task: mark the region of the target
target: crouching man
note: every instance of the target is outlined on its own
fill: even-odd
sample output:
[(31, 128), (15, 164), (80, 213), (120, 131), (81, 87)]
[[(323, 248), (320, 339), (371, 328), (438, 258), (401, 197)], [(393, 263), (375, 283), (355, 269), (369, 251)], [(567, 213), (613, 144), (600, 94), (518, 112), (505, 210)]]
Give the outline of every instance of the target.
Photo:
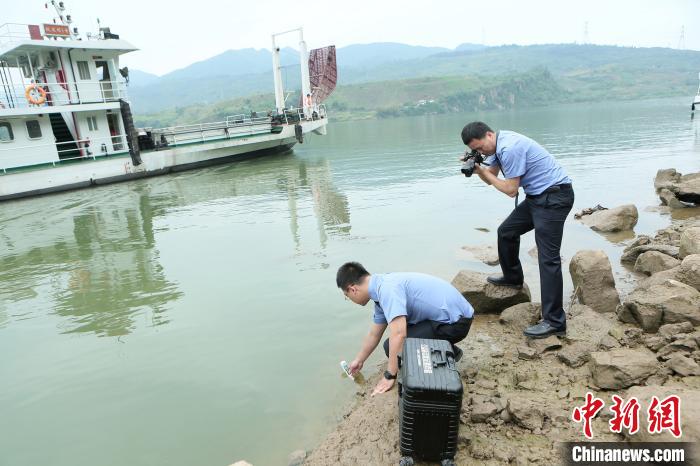
[(441, 279), (421, 273), (392, 273), (371, 275), (362, 265), (356, 262), (347, 262), (337, 270), (336, 284), (343, 292), (346, 298), (359, 305), (365, 306), (370, 300), (374, 301), (373, 323), (368, 334), (364, 339), (361, 349), (348, 368), (353, 375), (362, 369), (364, 363), (377, 346), (388, 326), (390, 330), (389, 338), (384, 341), (384, 350), (388, 358), (388, 367), (372, 394), (384, 393), (392, 388), (398, 372), (398, 357), (406, 337), (447, 340), (452, 344), (456, 361), (461, 358), (462, 350), (454, 345), (466, 337), (471, 326), (474, 310), (467, 300), (449, 283)]

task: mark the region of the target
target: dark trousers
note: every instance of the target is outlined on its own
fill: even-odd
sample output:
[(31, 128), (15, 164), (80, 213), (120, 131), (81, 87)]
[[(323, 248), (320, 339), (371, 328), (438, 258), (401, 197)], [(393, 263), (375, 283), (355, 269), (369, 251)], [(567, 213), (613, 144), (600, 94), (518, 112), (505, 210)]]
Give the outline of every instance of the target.
[(498, 247), (499, 259), (505, 280), (514, 283), (522, 283), (524, 279), (522, 267), (519, 258), (520, 236), (534, 229), (538, 255), (541, 291), (542, 318), (556, 328), (566, 328), (566, 318), (563, 308), (563, 284), (560, 251), (565, 220), (573, 205), (574, 199), (573, 189), (569, 185), (567, 189), (562, 188), (536, 196), (529, 196), (517, 206), (505, 221), (498, 227)]
[[(456, 322), (450, 324), (433, 321), (424, 321), (411, 325), (407, 325), (407, 338), (437, 339), (449, 341), (453, 345), (467, 337), (473, 319), (464, 317)], [(387, 338), (383, 344), (386, 355), (389, 356), (389, 339)]]

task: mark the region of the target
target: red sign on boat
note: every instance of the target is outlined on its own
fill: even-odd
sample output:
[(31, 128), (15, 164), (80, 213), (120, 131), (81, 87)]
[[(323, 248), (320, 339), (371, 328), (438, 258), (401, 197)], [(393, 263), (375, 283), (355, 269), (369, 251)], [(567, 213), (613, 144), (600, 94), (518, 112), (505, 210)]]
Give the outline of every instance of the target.
[(44, 24), (43, 27), (45, 36), (53, 36), (70, 37), (70, 31), (69, 27), (65, 25), (49, 24)]

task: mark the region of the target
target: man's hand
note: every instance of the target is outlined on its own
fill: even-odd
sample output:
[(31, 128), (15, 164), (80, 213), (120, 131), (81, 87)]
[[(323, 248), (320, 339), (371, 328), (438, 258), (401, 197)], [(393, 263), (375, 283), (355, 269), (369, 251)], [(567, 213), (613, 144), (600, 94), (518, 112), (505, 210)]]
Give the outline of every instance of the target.
[(357, 373), (361, 370), (363, 366), (363, 362), (359, 359), (355, 359), (350, 363), (349, 367), (349, 371), (351, 375), (355, 375)]
[(487, 171), (487, 167), (483, 167), (479, 164), (475, 164), (474, 168), (473, 173), (478, 175), (482, 175)]
[(502, 192), (510, 197), (514, 197), (517, 195), (520, 183), (520, 177), (517, 177), (505, 179), (500, 179), (497, 175), (499, 169), (497, 165), (487, 166), (481, 166), (477, 164), (474, 168), (474, 173), (478, 175), (486, 184), (493, 185), (498, 191)]
[(375, 388), (371, 395), (372, 396), (376, 396), (374, 395), (384, 393), (392, 389), (395, 380), (391, 379), (382, 378)]

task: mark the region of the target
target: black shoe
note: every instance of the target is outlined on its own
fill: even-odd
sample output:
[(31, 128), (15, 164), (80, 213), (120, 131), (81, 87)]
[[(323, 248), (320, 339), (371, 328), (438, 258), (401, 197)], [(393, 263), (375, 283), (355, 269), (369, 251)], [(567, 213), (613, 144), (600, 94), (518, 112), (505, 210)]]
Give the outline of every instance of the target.
[(501, 286), (513, 288), (520, 289), (524, 286), (522, 282), (518, 283), (514, 283), (506, 281), (505, 277), (501, 276), (489, 276), (486, 281), (497, 286)]
[(463, 354), (463, 350), (458, 347), (455, 345), (453, 345), (454, 353), (454, 361), (457, 362), (462, 358)]
[(566, 336), (566, 327), (560, 328), (553, 327), (550, 323), (545, 321), (542, 321), (537, 324), (529, 327), (524, 330), (524, 335), (531, 338), (543, 338), (547, 337), (551, 335), (560, 336)]

